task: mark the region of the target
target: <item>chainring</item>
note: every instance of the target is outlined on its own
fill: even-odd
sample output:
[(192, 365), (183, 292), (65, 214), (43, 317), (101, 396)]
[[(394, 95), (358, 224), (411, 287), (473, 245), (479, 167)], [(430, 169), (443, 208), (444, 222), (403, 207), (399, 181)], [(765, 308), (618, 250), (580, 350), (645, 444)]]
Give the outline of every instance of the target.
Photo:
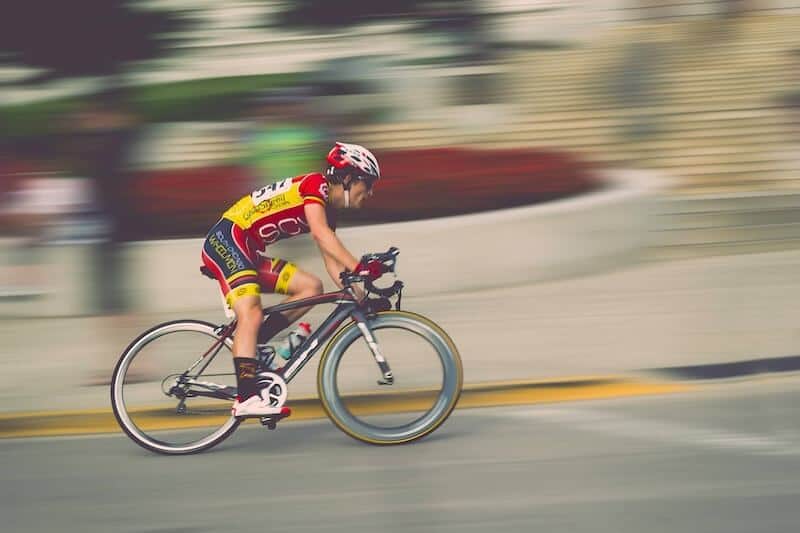
[(269, 402), (272, 407), (280, 408), (285, 404), (288, 394), (288, 388), (284, 379), (279, 375), (275, 373), (266, 371), (257, 373), (257, 383), (260, 390), (261, 397)]

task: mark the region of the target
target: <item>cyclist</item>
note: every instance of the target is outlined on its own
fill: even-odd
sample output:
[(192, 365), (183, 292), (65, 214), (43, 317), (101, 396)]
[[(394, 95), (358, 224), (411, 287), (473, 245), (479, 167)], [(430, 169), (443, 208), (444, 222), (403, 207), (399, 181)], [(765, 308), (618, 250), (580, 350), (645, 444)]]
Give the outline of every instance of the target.
[(373, 185), (381, 178), (378, 162), (370, 151), (359, 145), (337, 142), (328, 154), (325, 174), (313, 173), (282, 180), (257, 190), (243, 197), (227, 210), (209, 232), (204, 243), (202, 257), (205, 267), (217, 280), (228, 304), (236, 315), (237, 321), (233, 345), (233, 358), (238, 388), (238, 396), (232, 407), (233, 416), (261, 416), (278, 414), (267, 399), (262, 398), (258, 374), (261, 370), (256, 357), (257, 345), (263, 345), (307, 312), (311, 307), (295, 309), (282, 313), (271, 313), (264, 320), (260, 298), (262, 292), (288, 295), (285, 302), (316, 296), (323, 292), (322, 282), (315, 276), (282, 259), (267, 256), (264, 249), (273, 242), (309, 232), (319, 247), (326, 269), (334, 283), (341, 288), (340, 273), (345, 270), (353, 271), (373, 280), (383, 274), (383, 265), (377, 260), (361, 265), (335, 235), (335, 208), (360, 208), (372, 193)]

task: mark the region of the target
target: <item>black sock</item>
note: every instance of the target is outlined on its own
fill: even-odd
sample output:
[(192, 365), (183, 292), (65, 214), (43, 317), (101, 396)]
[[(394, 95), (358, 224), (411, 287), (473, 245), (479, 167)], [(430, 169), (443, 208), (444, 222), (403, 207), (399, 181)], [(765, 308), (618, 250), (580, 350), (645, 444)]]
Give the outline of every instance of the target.
[(257, 360), (253, 358), (234, 357), (233, 359), (237, 382), (238, 394), (240, 401), (244, 401), (254, 395), (257, 395), (259, 392), (257, 384)]
[(290, 323), (286, 316), (281, 313), (270, 313), (259, 328), (257, 340), (258, 344), (265, 344), (278, 333), (288, 327)]

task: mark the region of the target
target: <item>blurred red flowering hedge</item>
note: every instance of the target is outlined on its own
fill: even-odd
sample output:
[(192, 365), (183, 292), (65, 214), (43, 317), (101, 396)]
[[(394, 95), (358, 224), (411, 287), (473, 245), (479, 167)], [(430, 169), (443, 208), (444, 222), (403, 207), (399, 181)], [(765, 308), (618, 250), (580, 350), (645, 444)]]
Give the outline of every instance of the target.
[[(469, 213), (537, 203), (584, 193), (602, 186), (602, 182), (587, 165), (571, 155), (560, 152), (523, 149), (493, 150), (474, 150), (453, 148), (393, 151), (378, 154), (383, 176), (367, 206), (360, 210), (340, 211), (339, 226), (419, 219)], [(165, 170), (142, 172), (133, 179), (128, 230), (131, 239), (202, 236), (229, 205), (258, 186), (244, 167), (221, 166), (212, 168)]]

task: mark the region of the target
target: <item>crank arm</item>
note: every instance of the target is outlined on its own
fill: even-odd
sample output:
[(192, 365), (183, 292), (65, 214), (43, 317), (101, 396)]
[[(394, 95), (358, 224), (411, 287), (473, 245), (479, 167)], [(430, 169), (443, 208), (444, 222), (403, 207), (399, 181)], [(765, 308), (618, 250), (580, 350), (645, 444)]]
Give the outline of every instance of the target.
[(228, 400), (236, 399), (237, 391), (236, 387), (228, 386), (228, 387), (209, 382), (202, 382), (189, 379), (182, 384), (189, 387), (185, 389), (180, 389), (176, 386), (171, 389), (170, 393), (175, 396), (184, 398), (197, 397), (207, 397)]
[(190, 390), (185, 393), (185, 398), (204, 397), (219, 399), (224, 400), (234, 400), (236, 396), (236, 392), (234, 388), (229, 388), (234, 390), (231, 392), (224, 390), (209, 391), (201, 390)]

